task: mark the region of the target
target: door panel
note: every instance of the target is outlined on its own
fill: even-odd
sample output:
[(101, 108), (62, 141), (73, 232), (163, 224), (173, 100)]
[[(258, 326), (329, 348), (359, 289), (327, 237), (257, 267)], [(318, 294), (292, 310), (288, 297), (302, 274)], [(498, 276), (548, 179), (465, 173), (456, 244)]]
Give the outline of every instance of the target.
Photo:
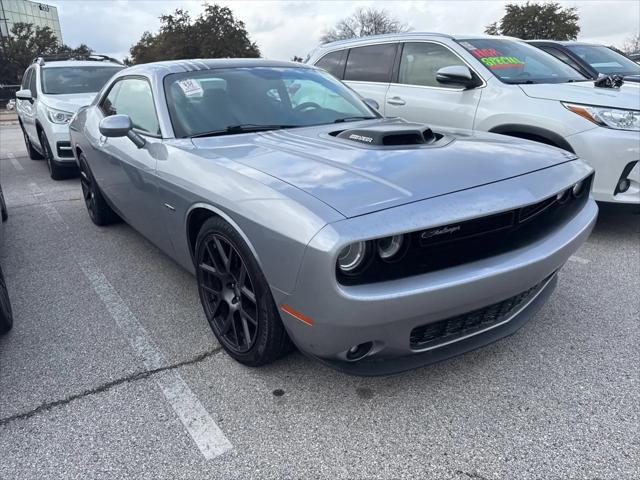
[(398, 116), (412, 121), (457, 128), (472, 129), (476, 110), (482, 93), (482, 88), (465, 90), (460, 86), (439, 84), (435, 76), (439, 69), (448, 66), (467, 66), (457, 55), (444, 45), (431, 42), (410, 42), (403, 45), (400, 57), (397, 83), (392, 83), (387, 90), (384, 112), (386, 116)]

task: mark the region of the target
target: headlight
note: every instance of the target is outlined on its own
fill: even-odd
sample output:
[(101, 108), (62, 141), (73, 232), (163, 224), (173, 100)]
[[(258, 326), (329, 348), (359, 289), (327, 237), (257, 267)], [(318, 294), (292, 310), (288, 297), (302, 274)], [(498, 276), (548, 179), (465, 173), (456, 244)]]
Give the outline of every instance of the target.
[(378, 254), (382, 260), (390, 260), (394, 257), (401, 251), (403, 244), (404, 237), (401, 235), (394, 235), (394, 236), (382, 238), (377, 241), (377, 248)]
[(68, 124), (73, 116), (74, 114), (70, 112), (63, 111), (54, 109), (47, 107), (47, 113), (49, 118), (52, 123), (59, 124)]
[(623, 130), (640, 131), (640, 111), (583, 105), (575, 104), (563, 103), (563, 106), (569, 110), (598, 125), (614, 129)]
[(356, 272), (364, 263), (366, 259), (368, 247), (366, 242), (360, 241), (349, 245), (343, 248), (338, 257), (337, 263), (341, 271), (348, 274)]

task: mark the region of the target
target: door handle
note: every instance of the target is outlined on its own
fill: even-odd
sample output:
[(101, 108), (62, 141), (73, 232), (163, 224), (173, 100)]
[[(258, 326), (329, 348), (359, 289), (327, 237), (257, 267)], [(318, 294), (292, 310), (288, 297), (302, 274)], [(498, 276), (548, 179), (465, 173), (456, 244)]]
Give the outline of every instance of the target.
[(391, 105), (399, 105), (397, 106), (405, 105), (406, 103), (403, 99), (397, 96), (395, 96), (387, 100), (387, 103)]

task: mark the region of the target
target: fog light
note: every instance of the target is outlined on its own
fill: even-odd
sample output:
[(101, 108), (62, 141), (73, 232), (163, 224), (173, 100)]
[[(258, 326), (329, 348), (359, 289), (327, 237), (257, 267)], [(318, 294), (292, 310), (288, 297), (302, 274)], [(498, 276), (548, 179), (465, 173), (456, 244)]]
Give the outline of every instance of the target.
[(346, 356), (348, 360), (357, 360), (363, 357), (370, 352), (374, 342), (367, 342), (351, 347), (347, 352)]
[(573, 196), (577, 198), (581, 196), (584, 191), (584, 183), (583, 181), (579, 181), (573, 186), (572, 191)]
[(629, 188), (631, 184), (630, 180), (626, 178), (619, 180), (618, 187), (618, 193), (622, 193), (626, 192)]

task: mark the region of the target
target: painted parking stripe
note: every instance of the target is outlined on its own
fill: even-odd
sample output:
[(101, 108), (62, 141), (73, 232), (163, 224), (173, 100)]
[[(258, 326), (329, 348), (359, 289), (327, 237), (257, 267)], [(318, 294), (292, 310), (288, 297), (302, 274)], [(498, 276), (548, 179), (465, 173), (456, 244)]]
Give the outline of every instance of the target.
[[(167, 371), (153, 377), (164, 396), (204, 457), (208, 459), (212, 459), (232, 449), (233, 446), (182, 377), (177, 371)], [(146, 368), (152, 370), (166, 366), (168, 362), (160, 350), (156, 347), (144, 328), (106, 277), (95, 263), (92, 257), (83, 253), (71, 243), (71, 250), (80, 268), (126, 339), (132, 348), (141, 358)], [(34, 197), (40, 202), (45, 213), (57, 230), (61, 232), (69, 232), (69, 227), (53, 204), (49, 203), (42, 191), (36, 183), (30, 182), (29, 187)]]
[(22, 166), (12, 153), (8, 152), (6, 156), (9, 160), (15, 169), (19, 171), (23, 171), (24, 169)]
[(590, 260), (574, 255), (573, 255), (568, 259), (571, 261), (585, 265), (586, 264), (590, 263)]

